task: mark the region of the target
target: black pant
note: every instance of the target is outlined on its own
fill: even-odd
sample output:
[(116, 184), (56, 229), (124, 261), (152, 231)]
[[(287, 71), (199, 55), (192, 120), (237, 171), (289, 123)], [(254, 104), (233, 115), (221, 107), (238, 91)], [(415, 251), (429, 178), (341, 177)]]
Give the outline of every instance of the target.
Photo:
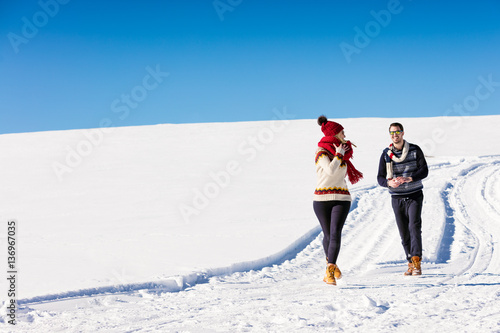
[(422, 244), (421, 229), (422, 225), (421, 216), (423, 200), (423, 192), (419, 191), (406, 197), (398, 196), (392, 196), (392, 205), (403, 246), (408, 261), (411, 261), (411, 257), (414, 256), (422, 257)]
[(328, 259), (328, 263), (336, 264), (337, 259), (340, 251), (341, 241), (341, 233), (346, 219), (348, 215), (351, 203), (350, 201), (314, 201), (313, 204), (314, 211), (319, 221), (322, 228), (324, 237), (323, 240), (323, 246), (325, 254)]

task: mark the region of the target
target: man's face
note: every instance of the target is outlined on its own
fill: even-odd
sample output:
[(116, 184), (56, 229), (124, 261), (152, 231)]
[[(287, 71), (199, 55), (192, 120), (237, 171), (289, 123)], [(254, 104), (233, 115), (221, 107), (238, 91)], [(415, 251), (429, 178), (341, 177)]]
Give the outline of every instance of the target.
[(397, 126), (391, 126), (389, 130), (391, 138), (392, 141), (395, 145), (400, 143), (404, 141), (403, 140), (404, 132)]

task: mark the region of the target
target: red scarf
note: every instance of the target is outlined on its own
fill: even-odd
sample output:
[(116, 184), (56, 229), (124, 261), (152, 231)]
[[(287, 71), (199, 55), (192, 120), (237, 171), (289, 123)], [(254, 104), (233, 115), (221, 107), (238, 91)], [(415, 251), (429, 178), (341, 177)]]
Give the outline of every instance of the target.
[[(349, 148), (344, 155), (343, 160), (346, 164), (347, 168), (347, 175), (349, 180), (353, 185), (363, 178), (363, 174), (354, 167), (350, 160), (353, 155), (352, 143), (349, 141), (346, 142)], [(325, 136), (319, 141), (318, 146), (325, 149), (335, 156), (337, 154), (335, 146), (340, 146), (342, 143), (337, 137), (333, 136)]]

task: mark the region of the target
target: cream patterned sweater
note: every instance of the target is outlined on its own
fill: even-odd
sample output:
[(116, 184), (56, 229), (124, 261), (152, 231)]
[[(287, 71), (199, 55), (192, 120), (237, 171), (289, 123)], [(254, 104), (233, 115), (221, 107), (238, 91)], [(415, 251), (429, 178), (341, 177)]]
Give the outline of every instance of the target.
[(313, 201), (331, 201), (335, 200), (344, 201), (351, 201), (351, 196), (347, 187), (345, 178), (347, 170), (346, 165), (343, 160), (343, 155), (337, 154), (333, 155), (323, 148), (318, 148), (316, 152), (315, 163), (316, 161), (317, 185), (314, 194)]

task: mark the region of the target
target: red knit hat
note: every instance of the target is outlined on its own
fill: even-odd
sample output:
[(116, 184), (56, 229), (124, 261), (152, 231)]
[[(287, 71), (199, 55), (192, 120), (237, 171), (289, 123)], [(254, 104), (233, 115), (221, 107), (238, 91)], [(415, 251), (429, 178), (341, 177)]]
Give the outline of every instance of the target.
[(318, 119), (318, 123), (321, 127), (321, 129), (325, 136), (334, 136), (341, 132), (344, 129), (343, 126), (338, 123), (332, 121), (326, 120), (328, 119), (324, 116), (320, 116)]
[(321, 127), (321, 129), (325, 136), (321, 140), (318, 144), (318, 146), (325, 149), (330, 152), (333, 156), (337, 155), (336, 147), (342, 144), (346, 144), (349, 148), (348, 148), (343, 156), (343, 162), (345, 162), (347, 166), (347, 175), (351, 183), (354, 184), (363, 178), (363, 174), (359, 171), (355, 169), (354, 165), (350, 161), (353, 155), (352, 143), (349, 141), (344, 141), (338, 140), (340, 139), (334, 136), (340, 133), (344, 129), (342, 125), (332, 121), (328, 121), (325, 116), (320, 116), (318, 119), (318, 123)]

